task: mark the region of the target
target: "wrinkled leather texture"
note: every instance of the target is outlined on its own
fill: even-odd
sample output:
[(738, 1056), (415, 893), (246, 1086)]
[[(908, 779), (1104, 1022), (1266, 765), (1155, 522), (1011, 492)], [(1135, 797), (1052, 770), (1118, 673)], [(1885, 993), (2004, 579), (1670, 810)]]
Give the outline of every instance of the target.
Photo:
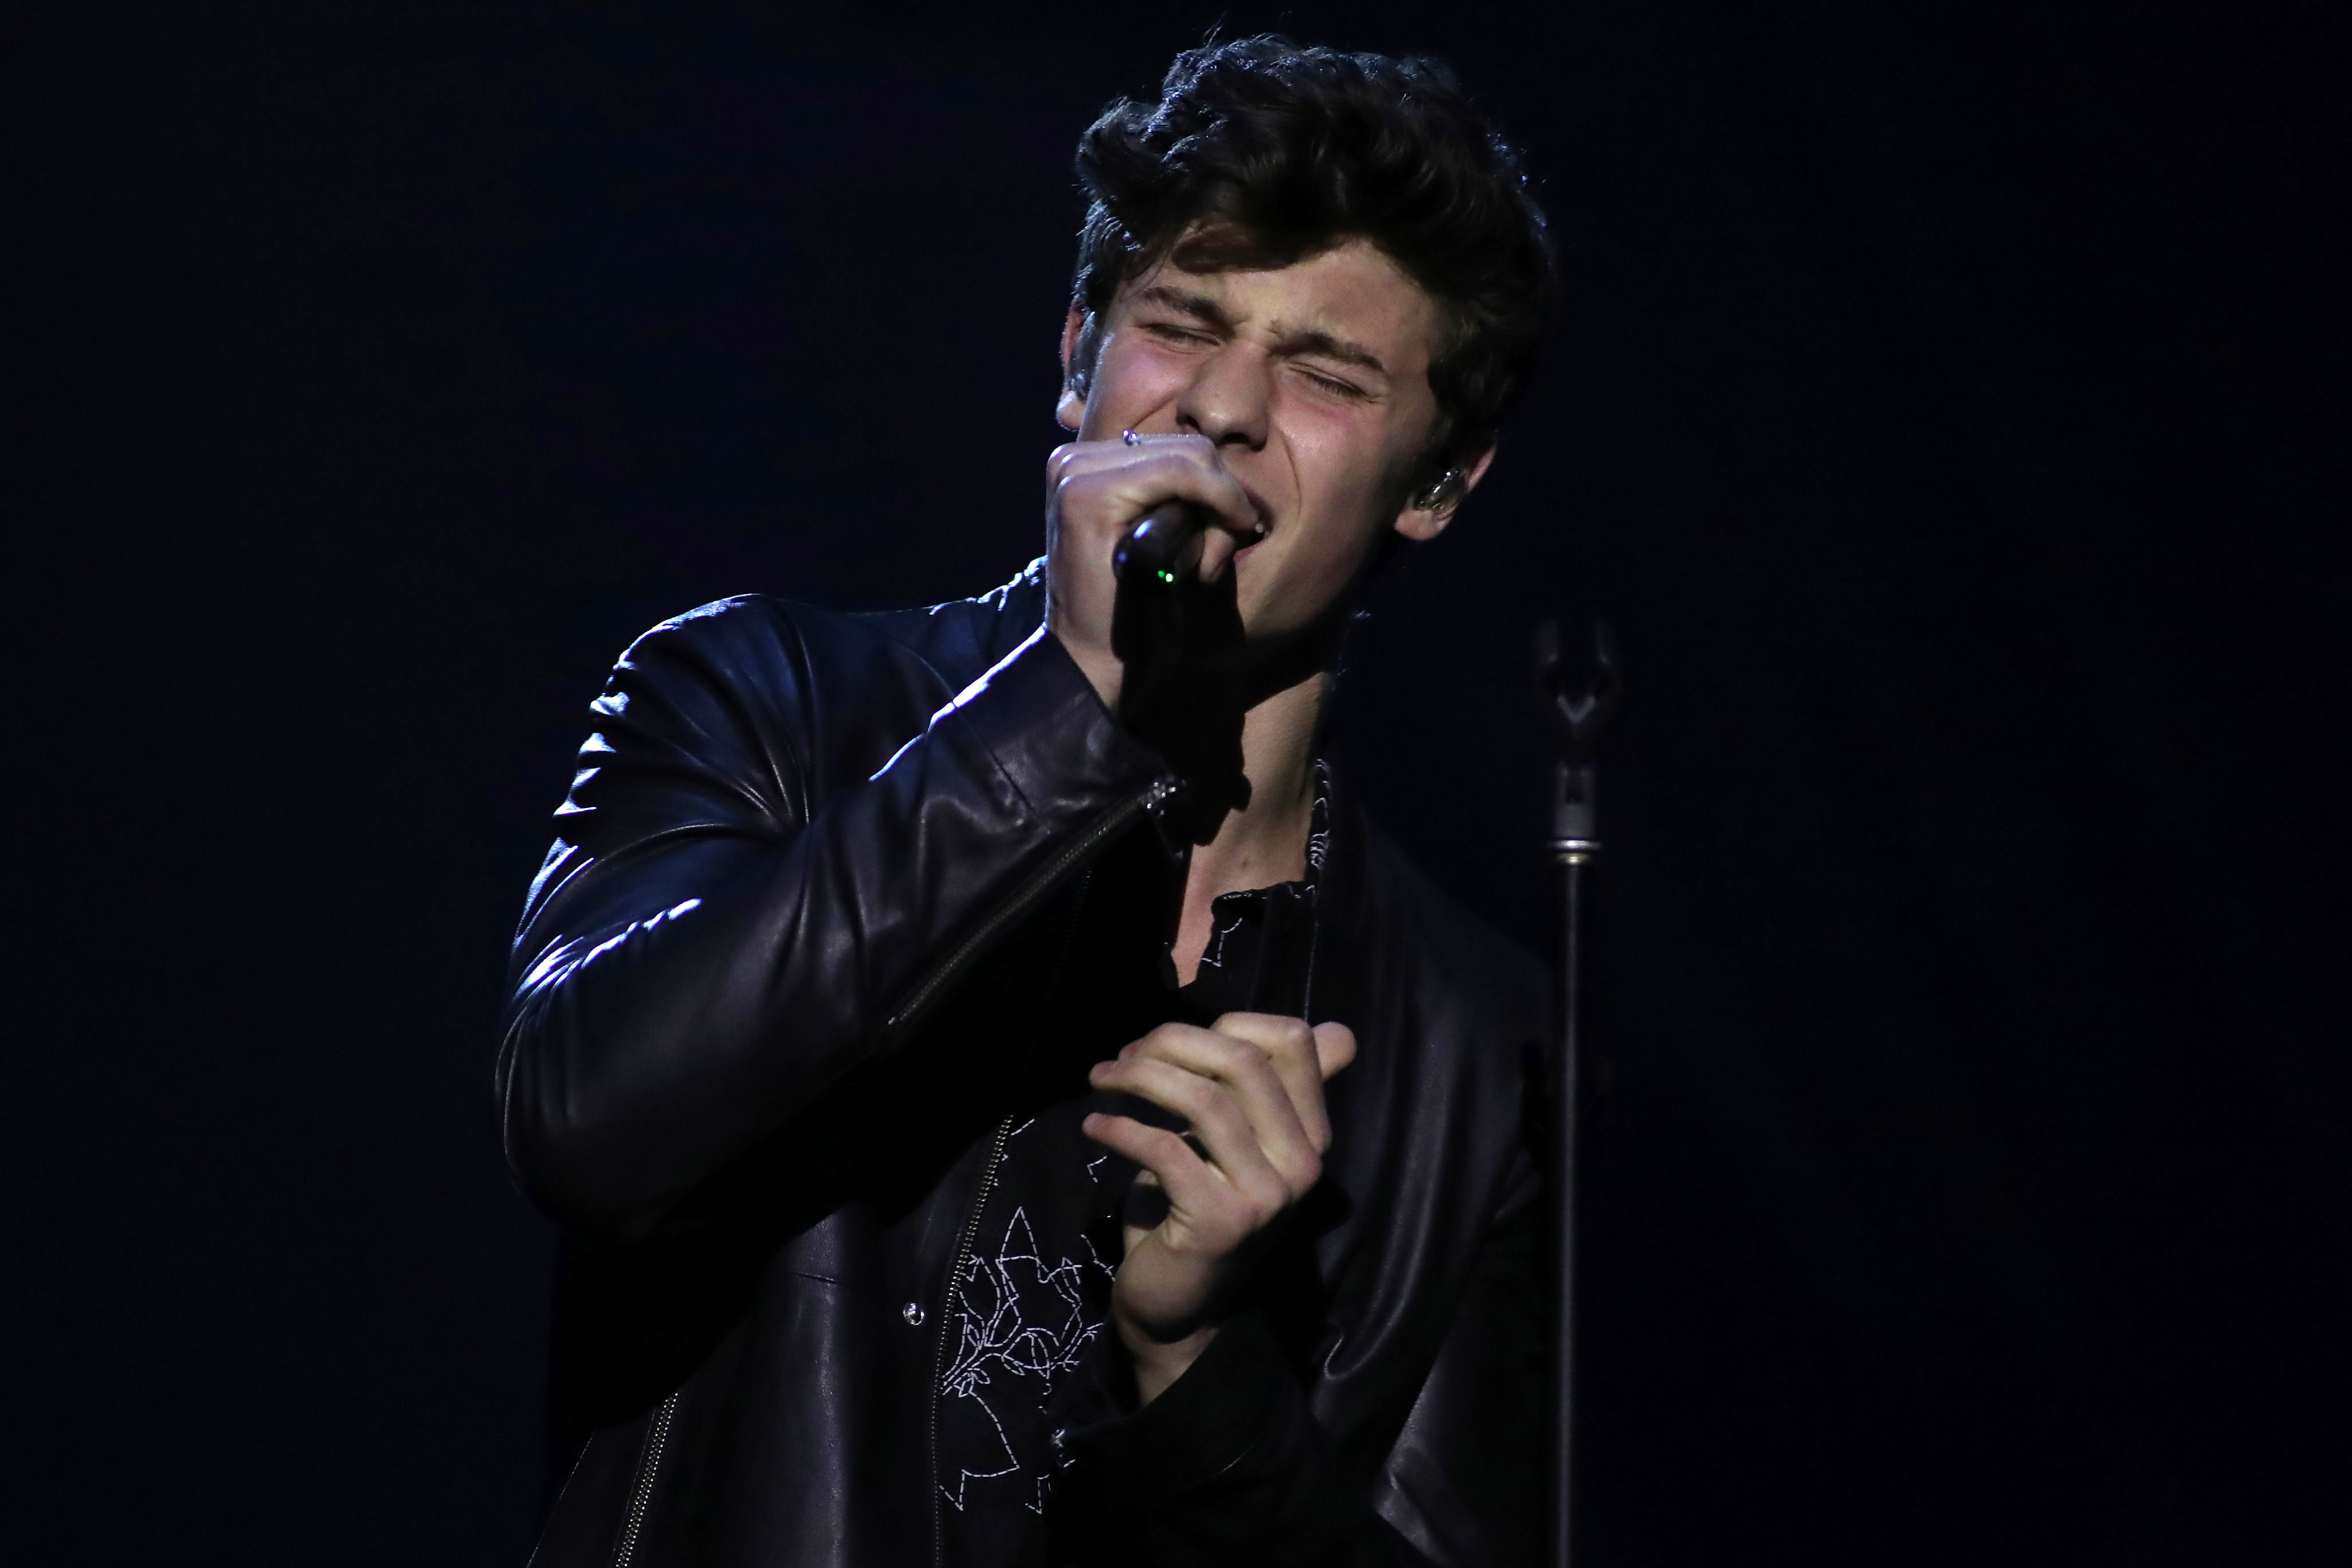
[[(534, 1563), (882, 1567), (936, 1561), (939, 1510), (928, 1440), (942, 1296), (1006, 1095), (1003, 1054), (1055, 984), (1035, 933), (1094, 852), (1180, 782), (1118, 725), (1042, 623), (1043, 583), (1036, 566), (994, 595), (919, 611), (852, 616), (757, 596), (728, 600), (664, 624), (632, 646), (611, 676), (518, 936), (496, 1079), (507, 1152), (516, 1180), (565, 1230), (555, 1324), (554, 1423), (561, 1479)], [(1423, 881), (1340, 797), (1335, 807), (1308, 1007), (1355, 1029), (1360, 1058), (1330, 1088), (1334, 1143), (1277, 1323), (1236, 1322), (1166, 1395), (1136, 1414), (1108, 1409), (1078, 1434), (1054, 1558), (1080, 1563), (1509, 1563), (1532, 1560), (1538, 1531), (1545, 1377), (1528, 1072), (1546, 994), (1541, 971)]]

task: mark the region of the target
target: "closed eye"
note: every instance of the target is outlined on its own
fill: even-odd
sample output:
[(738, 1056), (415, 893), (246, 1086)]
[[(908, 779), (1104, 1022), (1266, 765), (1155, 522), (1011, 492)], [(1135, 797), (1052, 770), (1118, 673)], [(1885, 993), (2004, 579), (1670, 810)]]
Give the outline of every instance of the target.
[(1185, 344), (1211, 344), (1216, 341), (1211, 334), (1168, 321), (1149, 321), (1141, 323), (1146, 331), (1165, 342)]
[(1336, 395), (1360, 400), (1369, 395), (1363, 388), (1352, 383), (1318, 370), (1302, 366), (1299, 372), (1318, 387)]

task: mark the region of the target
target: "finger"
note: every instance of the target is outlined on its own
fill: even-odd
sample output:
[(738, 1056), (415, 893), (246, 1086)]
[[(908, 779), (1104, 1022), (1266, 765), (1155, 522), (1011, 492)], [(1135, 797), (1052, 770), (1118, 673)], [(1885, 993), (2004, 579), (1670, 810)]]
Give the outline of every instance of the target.
[(1123, 511), (1131, 507), (1130, 518), (1172, 499), (1192, 502), (1201, 514), (1205, 542), (1231, 547), (1235, 537), (1254, 542), (1263, 529), (1255, 506), (1236, 479), (1209, 452), (1198, 455), (1188, 449), (1138, 457), (1106, 474)]
[[(1235, 1098), (1265, 1154), (1295, 1193), (1302, 1193), (1320, 1176), (1319, 1157), (1328, 1140), (1318, 1142), (1316, 1130), (1301, 1113), (1295, 1087), (1285, 1079), (1269, 1053), (1254, 1043), (1226, 1034), (1179, 1025), (1164, 1026), (1122, 1051), (1122, 1058), (1139, 1055), (1165, 1061), (1220, 1082)], [(1313, 1068), (1301, 1063), (1291, 1070), (1313, 1084)], [(1320, 1114), (1320, 1097), (1318, 1092), (1308, 1114)]]
[(1124, 433), (1118, 437), (1065, 442), (1049, 454), (1049, 466), (1058, 459), (1078, 464), (1114, 465), (1145, 457), (1158, 457), (1188, 453), (1213, 461), (1216, 447), (1206, 437), (1192, 433), (1137, 434), (1134, 442), (1128, 441)]
[(1090, 1078), (1097, 1089), (1134, 1094), (1185, 1120), (1211, 1164), (1248, 1206), (1251, 1228), (1267, 1224), (1311, 1184), (1311, 1176), (1319, 1176), (1319, 1163), (1312, 1166), (1307, 1182), (1297, 1187), (1273, 1162), (1234, 1094), (1221, 1081), (1140, 1053), (1095, 1066)]
[(1207, 471), (1222, 471), (1213, 446), (1202, 437), (1149, 437), (1143, 445), (1129, 446), (1117, 439), (1064, 443), (1047, 456), (1048, 483), (1065, 478), (1148, 468), (1156, 465), (1188, 465)]
[(1327, 1021), (1313, 1026), (1316, 1051), (1320, 1076), (1326, 1082), (1353, 1062), (1358, 1053), (1358, 1045), (1352, 1030), (1343, 1024)]
[(1253, 542), (1264, 531), (1264, 522), (1246, 492), (1203, 437), (1160, 437), (1140, 447), (1116, 442), (1073, 443), (1057, 448), (1048, 460), (1048, 489), (1063, 511), (1076, 510), (1126, 526), (1143, 512), (1173, 499), (1201, 507), (1211, 528), (1232, 541)]
[(1307, 1026), (1302, 1019), (1275, 1015), (1235, 1013), (1222, 1016), (1212, 1026), (1218, 1032), (1253, 1040), (1279, 1059), (1313, 1060), (1318, 1081), (1327, 1081), (1354, 1060), (1358, 1047), (1352, 1030), (1343, 1023), (1328, 1022)]
[(1160, 1229), (1177, 1228), (1206, 1250), (1225, 1253), (1240, 1244), (1256, 1227), (1250, 1223), (1249, 1210), (1230, 1184), (1178, 1133), (1122, 1116), (1094, 1112), (1082, 1119), (1081, 1131), (1089, 1139), (1138, 1164), (1142, 1173), (1156, 1181), (1168, 1198), (1168, 1214)]
[(1147, 1181), (1168, 1188), (1171, 1175), (1178, 1181), (1184, 1180), (1185, 1164), (1204, 1165), (1203, 1156), (1180, 1134), (1171, 1130), (1150, 1126), (1133, 1118), (1104, 1112), (1090, 1112), (1082, 1119), (1081, 1130), (1084, 1135), (1139, 1166), (1137, 1181)]
[(1265, 527), (1261, 524), (1245, 537), (1236, 531), (1223, 527), (1204, 531), (1202, 552), (1197, 574), (1201, 581), (1211, 584), (1218, 581), (1242, 549), (1264, 537)]
[(1213, 1026), (1218, 1034), (1243, 1040), (1259, 1048), (1286, 1089), (1295, 1111), (1318, 1154), (1329, 1147), (1330, 1131), (1322, 1088), (1326, 1074), (1319, 1068), (1315, 1035), (1303, 1019), (1276, 1015), (1235, 1012), (1219, 1016)]

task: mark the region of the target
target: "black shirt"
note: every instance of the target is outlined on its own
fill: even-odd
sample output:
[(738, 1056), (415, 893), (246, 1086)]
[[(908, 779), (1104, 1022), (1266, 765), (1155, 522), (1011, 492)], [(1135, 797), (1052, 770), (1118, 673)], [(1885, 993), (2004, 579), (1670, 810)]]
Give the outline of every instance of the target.
[(1304, 879), (1220, 896), (1196, 979), (1179, 988), (1169, 951), (1187, 863), (1148, 824), (1107, 850), (1079, 889), (1041, 922), (1060, 950), (1054, 994), (1022, 1068), (1023, 1090), (995, 1135), (993, 1173), (966, 1231), (952, 1278), (940, 1387), (937, 1481), (946, 1507), (948, 1563), (957, 1568), (1003, 1568), (1045, 1561), (1045, 1508), (1055, 1470), (1055, 1394), (1077, 1373), (1125, 1371), (1108, 1321), (1110, 1285), (1122, 1253), (1120, 1217), (1137, 1167), (1084, 1137), (1078, 1126), (1087, 1112), (1108, 1109), (1173, 1124), (1152, 1108), (1088, 1089), (1086, 1070), (1165, 1021), (1208, 1026), (1225, 1012), (1252, 1011), (1307, 1017), (1317, 951), (1317, 889), (1328, 839), (1328, 778), (1318, 763)]

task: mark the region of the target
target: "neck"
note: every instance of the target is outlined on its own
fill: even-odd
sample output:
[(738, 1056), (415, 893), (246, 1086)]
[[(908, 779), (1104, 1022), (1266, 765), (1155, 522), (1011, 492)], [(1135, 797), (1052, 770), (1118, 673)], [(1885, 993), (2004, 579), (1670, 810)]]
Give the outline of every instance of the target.
[(1304, 878), (1313, 802), (1310, 769), (1314, 734), (1330, 677), (1320, 670), (1258, 701), (1244, 715), (1241, 742), (1244, 772), (1250, 784), (1248, 805), (1229, 813), (1211, 842), (1195, 849), (1190, 862), (1177, 937), (1171, 953), (1181, 984), (1193, 980), (1212, 928), (1211, 905), (1224, 893), (1266, 887)]

